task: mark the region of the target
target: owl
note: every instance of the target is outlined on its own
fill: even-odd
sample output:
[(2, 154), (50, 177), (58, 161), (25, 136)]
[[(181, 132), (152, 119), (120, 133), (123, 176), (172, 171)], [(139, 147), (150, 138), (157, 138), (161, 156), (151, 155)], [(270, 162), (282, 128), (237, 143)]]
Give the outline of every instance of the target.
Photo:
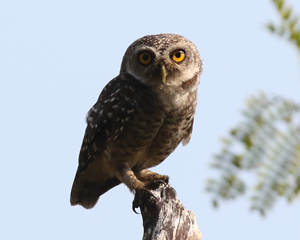
[(190, 140), (192, 132), (197, 98), (197, 88), (200, 81), (200, 75), (202, 71), (202, 60), (194, 44), (183, 36), (172, 34), (147, 35), (132, 43), (126, 51), (123, 58), (119, 75), (110, 81), (103, 89), (97, 101), (89, 111), (86, 118), (87, 125), (79, 156), (79, 163), (71, 191), (71, 205), (79, 204), (88, 209), (92, 208), (97, 202), (100, 196), (112, 188), (123, 182), (132, 191), (137, 193), (146, 191), (153, 182), (168, 182), (168, 176), (155, 173), (147, 169), (159, 164), (167, 158), (181, 142), (185, 146)]

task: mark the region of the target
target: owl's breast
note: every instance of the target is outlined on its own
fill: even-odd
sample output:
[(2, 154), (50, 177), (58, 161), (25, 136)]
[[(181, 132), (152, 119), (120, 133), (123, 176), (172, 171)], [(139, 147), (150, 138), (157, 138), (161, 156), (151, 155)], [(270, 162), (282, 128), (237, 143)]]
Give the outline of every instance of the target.
[(193, 113), (188, 116), (175, 117), (171, 115), (165, 118), (163, 123), (152, 142), (148, 148), (146, 153), (143, 161), (144, 161), (144, 166), (147, 168), (155, 166), (159, 164), (169, 156), (173, 152), (183, 139), (186, 134), (188, 130), (192, 125), (193, 121)]
[(161, 95), (163, 93), (154, 91), (150, 88), (130, 82), (119, 91), (115, 91), (113, 96), (109, 96), (115, 101), (113, 102), (106, 101), (105, 105), (109, 116), (105, 126), (107, 129), (107, 140), (103, 145), (103, 151), (100, 151), (100, 158), (110, 162), (110, 165), (119, 165), (119, 163), (125, 162), (134, 170), (139, 170), (157, 165), (170, 155), (184, 138), (191, 127), (195, 109), (194, 96), (191, 94), (187, 95), (183, 94), (180, 97), (167, 94)]
[[(180, 94), (171, 92), (167, 89), (166, 89), (156, 93), (156, 102), (160, 103), (155, 106), (149, 107), (147, 111), (143, 114), (139, 114), (139, 116), (146, 115), (149, 122), (145, 125), (145, 131), (141, 136), (141, 143), (144, 136), (148, 136), (150, 140), (147, 144), (147, 148), (144, 148), (137, 160), (137, 165), (139, 169), (152, 167), (158, 165), (170, 155), (174, 151), (181, 141), (191, 134), (196, 105), (196, 90), (193, 92), (181, 92)], [(141, 118), (138, 122), (143, 120)]]

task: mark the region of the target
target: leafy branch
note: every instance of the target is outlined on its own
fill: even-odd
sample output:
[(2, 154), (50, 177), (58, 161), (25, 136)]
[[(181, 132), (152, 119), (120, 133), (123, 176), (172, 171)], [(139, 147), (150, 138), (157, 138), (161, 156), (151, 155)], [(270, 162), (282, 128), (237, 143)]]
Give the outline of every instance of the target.
[(285, 0), (272, 0), (275, 5), (277, 9), (281, 19), (281, 23), (280, 25), (276, 25), (272, 23), (267, 24), (267, 27), (271, 32), (280, 36), (286, 37), (290, 42), (296, 46), (300, 54), (300, 28), (299, 17), (298, 17), (294, 14), (293, 9), (286, 4)]
[(214, 156), (212, 167), (221, 173), (220, 179), (209, 179), (207, 183), (207, 190), (214, 195), (213, 200), (214, 206), (218, 206), (220, 199), (234, 199), (243, 194), (249, 189), (243, 179), (243, 172), (254, 172), (256, 177), (254, 187), (251, 191), (251, 209), (259, 211), (263, 216), (269, 208), (270, 209), (279, 196), (285, 196), (290, 202), (298, 196), (300, 188), (300, 105), (278, 96), (268, 97), (263, 93), (250, 97), (247, 102), (246, 107), (242, 113), (244, 120), (237, 124), (230, 132), (228, 137), (222, 139), (222, 149), (220, 153)]

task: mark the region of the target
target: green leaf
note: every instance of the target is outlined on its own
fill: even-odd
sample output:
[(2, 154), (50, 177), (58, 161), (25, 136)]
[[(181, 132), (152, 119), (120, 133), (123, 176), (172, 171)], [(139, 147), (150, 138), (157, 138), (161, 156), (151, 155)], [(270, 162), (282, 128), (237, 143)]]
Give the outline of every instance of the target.
[(215, 199), (212, 201), (213, 205), (214, 208), (218, 208), (219, 206), (218, 201)]
[(242, 141), (245, 145), (248, 150), (252, 147), (253, 144), (251, 138), (249, 134), (245, 134), (242, 139)]
[(296, 17), (295, 17), (290, 21), (289, 26), (291, 33), (293, 31), (298, 22), (298, 18)]
[(240, 155), (234, 155), (231, 163), (238, 168), (241, 168), (242, 156)]
[(292, 12), (292, 9), (291, 8), (287, 8), (281, 11), (281, 13), (282, 17), (286, 20), (289, 19), (290, 16)]
[(274, 24), (270, 23), (265, 26), (270, 30), (270, 31), (274, 33), (275, 32), (275, 28)]
[(274, 0), (275, 5), (277, 6), (278, 10), (281, 10), (282, 9), (284, 4), (284, 0)]
[(232, 136), (236, 136), (236, 135), (238, 131), (238, 130), (239, 129), (235, 128), (231, 130), (230, 133)]

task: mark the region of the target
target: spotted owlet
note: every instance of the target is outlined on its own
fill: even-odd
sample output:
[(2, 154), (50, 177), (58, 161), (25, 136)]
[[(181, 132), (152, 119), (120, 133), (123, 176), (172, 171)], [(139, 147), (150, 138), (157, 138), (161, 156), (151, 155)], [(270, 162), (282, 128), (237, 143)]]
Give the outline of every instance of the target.
[(168, 182), (168, 176), (155, 173), (147, 169), (161, 163), (173, 152), (180, 142), (184, 145), (188, 144), (191, 137), (197, 99), (197, 87), (200, 81), (200, 75), (202, 71), (202, 61), (194, 44), (183, 36), (172, 34), (148, 35), (137, 40), (130, 45), (124, 55), (119, 75), (108, 83), (102, 91), (97, 101), (87, 114), (87, 125), (79, 157), (79, 163), (71, 193), (71, 205), (79, 204), (88, 209), (93, 207), (101, 195), (122, 182), (132, 191), (144, 191), (151, 182), (156, 181)]

